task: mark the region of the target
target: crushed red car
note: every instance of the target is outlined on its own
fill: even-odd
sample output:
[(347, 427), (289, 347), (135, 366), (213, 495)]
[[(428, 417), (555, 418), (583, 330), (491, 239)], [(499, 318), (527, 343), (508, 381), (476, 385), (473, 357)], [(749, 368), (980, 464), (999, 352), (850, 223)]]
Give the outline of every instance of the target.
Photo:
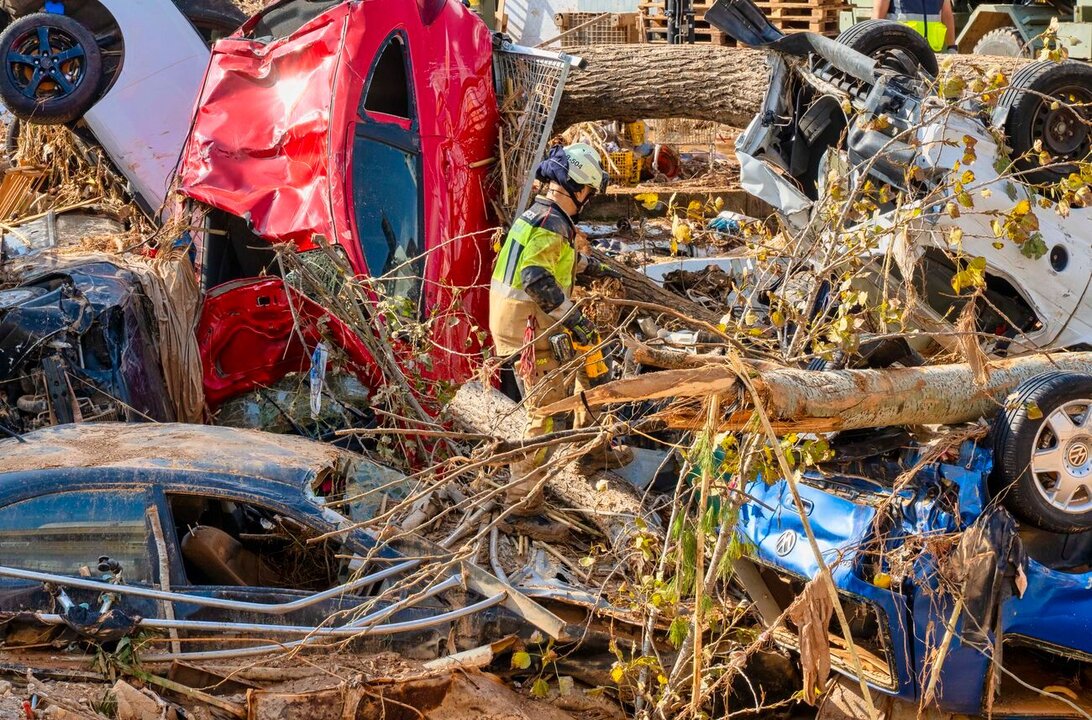
[[(260, 414), (250, 402), (275, 386), (298, 388), (324, 346), (356, 383), (349, 407), (368, 407), (360, 391), (379, 387), (382, 376), (366, 345), (334, 313), (295, 287), (278, 260), (276, 245), (288, 242), (306, 258), (331, 265), (329, 253), (337, 253), (356, 276), (370, 278), (383, 315), (391, 313), (427, 329), (428, 336), (412, 348), (393, 337), (396, 358), (411, 376), (439, 384), (462, 382), (475, 371), (487, 339), (488, 283), (494, 252), (497, 146), (500, 123), (497, 92), (514, 47), (491, 33), (482, 20), (456, 0), (280, 0), (246, 22), (237, 32), (215, 44), (195, 101), (192, 127), (180, 154), (175, 185), (188, 203), (183, 210), (191, 228), (171, 252), (192, 241), (200, 283), (200, 308), (196, 331), (205, 404), (211, 413)], [(2, 426), (22, 431), (57, 422), (64, 414), (52, 411), (45, 373), (25, 369), (0, 400)], [(48, 233), (49, 240), (29, 244), (2, 236), (24, 258), (65, 243)], [(61, 369), (80, 374), (86, 356), (72, 350)], [(7, 267), (4, 285), (22, 286), (35, 281)], [(0, 308), (0, 322), (13, 311), (24, 295), (14, 294)], [(140, 419), (175, 420), (173, 413), (142, 412)], [(558, 63), (559, 57), (521, 48), (524, 53)], [(140, 173), (143, 169), (119, 166), (120, 173)], [(545, 143), (546, 128), (530, 144)], [(36, 413), (19, 411), (18, 401)], [(136, 282), (126, 292), (142, 292)], [(127, 389), (110, 393), (124, 399)]]
[(292, 333), (291, 304), (273, 297), (286, 292), (282, 283), (248, 278), (275, 271), (271, 243), (290, 242), (304, 252), (325, 241), (337, 247), (357, 274), (381, 278), (385, 295), (398, 298), (414, 319), (432, 320), (432, 375), (455, 382), (469, 376), (487, 324), (488, 280), (493, 254), (488, 166), (495, 153), (498, 114), (492, 71), (493, 37), (482, 21), (462, 4), (448, 0), (341, 2), (284, 0), (249, 20), (236, 35), (216, 43), (179, 170), (181, 193), (212, 208), (200, 254), (201, 271), (208, 293), (199, 332), (209, 404), (269, 382), (288, 369), (306, 369), (309, 357)]

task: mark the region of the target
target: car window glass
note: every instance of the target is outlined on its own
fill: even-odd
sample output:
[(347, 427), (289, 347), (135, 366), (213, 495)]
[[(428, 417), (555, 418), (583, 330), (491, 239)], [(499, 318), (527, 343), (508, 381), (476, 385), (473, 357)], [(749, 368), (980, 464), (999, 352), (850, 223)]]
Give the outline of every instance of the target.
[(365, 111), (376, 112), (407, 119), (411, 119), (411, 96), (409, 80), (406, 71), (407, 64), (405, 54), (405, 47), (401, 39), (396, 36), (389, 40), (383, 50), (368, 80), (362, 105)]
[(335, 538), (311, 542), (320, 532), (276, 510), (251, 502), (199, 495), (170, 494), (168, 500), (175, 531), (179, 542), (187, 581), (192, 585), (288, 588), (306, 590), (322, 590), (338, 585), (342, 562), (338, 555), (341, 543)]
[(121, 564), (123, 579), (127, 582), (152, 583), (151, 545), (146, 516), (146, 501), (143, 492), (119, 492), (115, 490), (54, 493), (25, 500), (0, 508), (0, 557), (5, 565), (42, 572), (76, 576), (82, 567), (89, 567), (94, 574), (99, 556), (107, 556)]
[(424, 263), (420, 242), (419, 215), (420, 194), (416, 155), (377, 140), (359, 135), (355, 138), (353, 164), (353, 195), (357, 232), (371, 276), (385, 276), (383, 287), (388, 296), (408, 300), (415, 308), (420, 298)]

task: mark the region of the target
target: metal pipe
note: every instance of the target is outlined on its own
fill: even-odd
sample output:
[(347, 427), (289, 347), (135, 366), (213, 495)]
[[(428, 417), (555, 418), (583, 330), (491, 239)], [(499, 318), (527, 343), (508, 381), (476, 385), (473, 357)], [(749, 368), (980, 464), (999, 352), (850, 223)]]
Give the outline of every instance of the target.
[(498, 529), (495, 525), (490, 531), (489, 545), (490, 563), (494, 573), (502, 583), (510, 584), (510, 581), (501, 564), (498, 555), (499, 533)]
[[(377, 626), (370, 629), (359, 630), (353, 635), (376, 635), (424, 629), (455, 620), (499, 604), (504, 600), (506, 593), (502, 592), (468, 606), (429, 618)], [(318, 638), (314, 636), (280, 644), (273, 644), (238, 649), (157, 654), (159, 655), (140, 655), (143, 662), (163, 662), (177, 659), (196, 660), (205, 660), (244, 657), (282, 651), (305, 645)]]
[(285, 603), (271, 604), (212, 598), (153, 589), (101, 582), (82, 578), (51, 574), (0, 566), (0, 577), (9, 577), (109, 593), (119, 593), (158, 600), (179, 602), (206, 607), (253, 612), (263, 614), (279, 615), (305, 608), (415, 568), (423, 562), (419, 558), (403, 562), (361, 578), (309, 596)]
[[(170, 629), (249, 634), (281, 634), (326, 637), (349, 637), (394, 634), (404, 630), (417, 629), (417, 624), (431, 622), (440, 618), (446, 618), (447, 613), (424, 619), (368, 626), (379, 618), (379, 612), (351, 623), (343, 626), (310, 626), (245, 623), (226, 621), (205, 621), (158, 618), (141, 618), (137, 623), (138, 627), (156, 629)], [(63, 616), (56, 614), (41, 614), (36, 617), (43, 623), (49, 625), (65, 625)], [(467, 608), (480, 609), (484, 603), (503, 600), (504, 593), (499, 593), (490, 598), (452, 612), (464, 612)], [(450, 580), (443, 583), (448, 590)], [(452, 578), (457, 585), (459, 578)]]
[(415, 605), (420, 602), (435, 596), (445, 591), (463, 585), (460, 576), (452, 576), (446, 580), (426, 590), (418, 595), (412, 595), (395, 602), (384, 608), (347, 623), (344, 627), (360, 627), (383, 620), (406, 607)]

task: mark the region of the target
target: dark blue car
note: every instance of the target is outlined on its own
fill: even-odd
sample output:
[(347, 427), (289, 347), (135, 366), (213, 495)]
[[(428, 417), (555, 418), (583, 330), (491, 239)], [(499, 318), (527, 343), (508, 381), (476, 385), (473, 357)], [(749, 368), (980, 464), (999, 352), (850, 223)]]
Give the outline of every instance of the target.
[(96, 642), (109, 642), (141, 630), (165, 636), (145, 650), (144, 660), (173, 658), (165, 634), (233, 640), (202, 649), (185, 642), (182, 653), (191, 659), (253, 654), (273, 646), (353, 640), (369, 649), (395, 648), (408, 656), (431, 657), (453, 651), (451, 638), (470, 648), (489, 638), (537, 628), (555, 637), (562, 633), (560, 620), (468, 562), (452, 562), (445, 550), (414, 539), (401, 540), (397, 549), (376, 540), (384, 494), (393, 502), (409, 491), (405, 477), (355, 454), (304, 439), (229, 428), (191, 425), (95, 423), (52, 427), (0, 442), (0, 632), (12, 646), (22, 627), (43, 625)]

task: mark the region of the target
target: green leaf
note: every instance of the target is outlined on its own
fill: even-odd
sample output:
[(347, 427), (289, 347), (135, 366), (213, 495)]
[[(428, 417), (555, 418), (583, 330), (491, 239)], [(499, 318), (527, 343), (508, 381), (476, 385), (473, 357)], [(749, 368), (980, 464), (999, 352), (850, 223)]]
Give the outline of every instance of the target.
[(1044, 256), (1047, 252), (1047, 248), (1040, 232), (1034, 232), (1020, 247), (1021, 253), (1026, 257), (1037, 260)]
[(687, 635), (689, 630), (689, 624), (686, 618), (682, 616), (677, 616), (672, 622), (669, 627), (668, 634), (668, 640), (676, 649), (680, 647)]
[(511, 667), (514, 669), (525, 670), (529, 668), (531, 664), (531, 658), (528, 652), (522, 651), (517, 651), (512, 654), (511, 661)]

